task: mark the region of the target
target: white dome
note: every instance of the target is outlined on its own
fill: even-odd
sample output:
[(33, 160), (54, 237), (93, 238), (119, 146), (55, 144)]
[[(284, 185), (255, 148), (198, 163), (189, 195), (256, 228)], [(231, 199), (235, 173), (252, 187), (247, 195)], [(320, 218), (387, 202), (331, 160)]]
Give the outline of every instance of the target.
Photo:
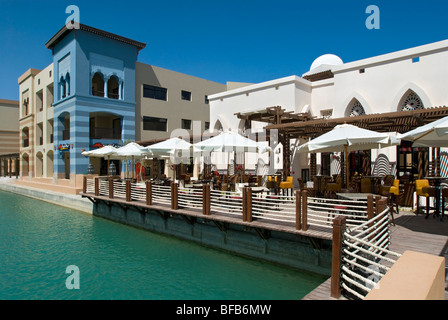
[(333, 54), (325, 54), (315, 59), (311, 66), (310, 71), (319, 67), (323, 65), (332, 66), (338, 66), (343, 64), (343, 63), (342, 59), (337, 56)]

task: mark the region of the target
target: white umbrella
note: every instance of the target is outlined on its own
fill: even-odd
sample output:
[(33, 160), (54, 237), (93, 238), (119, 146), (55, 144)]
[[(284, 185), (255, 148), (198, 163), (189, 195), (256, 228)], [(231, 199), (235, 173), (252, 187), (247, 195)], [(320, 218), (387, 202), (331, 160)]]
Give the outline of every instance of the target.
[(361, 128), (348, 124), (341, 124), (343, 125), (338, 125), (330, 131), (312, 140), (298, 148), (298, 152), (334, 152), (341, 151), (345, 152), (346, 172), (347, 187), (349, 185), (348, 152), (358, 150), (376, 149), (399, 144), (400, 140), (391, 136), (387, 133), (381, 133)]
[[(127, 159), (131, 159), (133, 164), (135, 158), (140, 159), (146, 156), (151, 154), (148, 149), (134, 142), (130, 142), (124, 146), (117, 149), (116, 151), (116, 155)], [(134, 176), (134, 170), (132, 170), (133, 174), (133, 178)]]
[(264, 151), (269, 150), (269, 147), (263, 146), (262, 144), (236, 133), (230, 132), (223, 132), (218, 135), (208, 139), (200, 142), (193, 145), (195, 150), (206, 151), (218, 151), (225, 152), (238, 151), (236, 152), (251, 151), (255, 152), (258, 151)]
[(268, 146), (264, 146), (260, 143), (245, 137), (239, 134), (231, 132), (222, 132), (218, 135), (213, 137), (195, 144), (193, 146), (196, 151), (205, 151), (212, 152), (210, 151), (221, 152), (255, 152), (259, 151), (264, 152), (271, 149)]
[(107, 175), (109, 175), (109, 166), (111, 157), (115, 156), (118, 149), (112, 146), (108, 145), (106, 146), (100, 147), (102, 148), (82, 152), (82, 156), (83, 155), (91, 157), (103, 157), (108, 159), (107, 170)]
[(414, 141), (413, 146), (416, 147), (448, 147), (448, 117), (445, 117), (438, 120), (432, 122), (403, 134), (398, 136), (403, 140)]
[(184, 140), (177, 137), (174, 137), (167, 140), (151, 145), (147, 147), (148, 150), (155, 154), (160, 154), (167, 155), (175, 151), (181, 150), (182, 151), (190, 151), (192, 144)]
[(192, 149), (192, 144), (189, 142), (177, 137), (173, 137), (164, 141), (148, 146), (147, 148), (155, 157), (159, 156), (163, 157), (169, 156), (172, 162), (177, 166), (177, 160), (179, 157), (179, 153), (181, 154), (180, 158), (190, 158), (191, 153)]

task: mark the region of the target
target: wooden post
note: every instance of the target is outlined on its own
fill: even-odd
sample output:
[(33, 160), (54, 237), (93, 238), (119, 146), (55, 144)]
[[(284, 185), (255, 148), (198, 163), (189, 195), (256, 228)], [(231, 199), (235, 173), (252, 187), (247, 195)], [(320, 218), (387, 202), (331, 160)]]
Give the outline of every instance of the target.
[(248, 187), (246, 193), (246, 199), (247, 203), (246, 212), (246, 219), (248, 222), (252, 222), (252, 188)]
[(302, 227), (302, 206), (301, 201), (302, 199), (300, 190), (296, 190), (295, 192), (296, 198), (296, 230), (300, 230)]
[(246, 202), (247, 194), (247, 188), (245, 187), (243, 187), (242, 192), (242, 213), (243, 221), (247, 221), (247, 200)]
[(109, 198), (112, 199), (114, 198), (114, 194), (113, 179), (111, 178), (109, 178)]
[(203, 215), (210, 215), (210, 186), (209, 184), (205, 184), (202, 186), (203, 196)]
[(82, 192), (85, 194), (87, 190), (87, 176), (83, 176), (83, 187), (82, 191), (83, 190)]
[(94, 188), (95, 196), (99, 196), (99, 177), (95, 177), (94, 180)]
[(345, 230), (346, 224), (346, 218), (343, 216), (337, 216), (333, 221), (333, 230), (332, 253), (332, 261), (331, 284), (331, 297), (335, 298), (339, 298), (341, 294), (340, 281), (340, 274), (342, 254), (342, 248), (343, 234)]
[(146, 181), (146, 204), (148, 205), (152, 205), (152, 185), (151, 181)]
[(178, 184), (173, 182), (171, 184), (171, 208), (175, 210), (179, 209), (178, 208)]
[(367, 200), (368, 198), (367, 209), (367, 219), (370, 220), (374, 217), (374, 208), (373, 195), (368, 195)]
[(127, 202), (131, 202), (131, 182), (130, 180), (126, 180), (126, 200)]
[(308, 227), (307, 222), (307, 192), (308, 191), (304, 190), (302, 192), (302, 213), (301, 211), (302, 217), (302, 229), (303, 231), (307, 231)]
[(374, 213), (378, 214), (382, 211), (378, 211), (378, 202), (381, 198), (381, 197), (380, 195), (376, 195), (375, 198), (375, 206), (376, 210), (375, 210), (376, 212)]
[(387, 200), (385, 199), (381, 199), (377, 201), (376, 208), (377, 215), (381, 213), (385, 210), (386, 210), (387, 206)]

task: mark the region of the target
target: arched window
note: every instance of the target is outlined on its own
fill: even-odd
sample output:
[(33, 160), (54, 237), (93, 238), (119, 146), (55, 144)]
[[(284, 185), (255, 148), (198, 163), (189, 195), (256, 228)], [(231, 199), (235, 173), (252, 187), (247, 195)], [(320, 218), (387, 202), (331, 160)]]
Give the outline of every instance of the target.
[(113, 99), (119, 99), (120, 95), (119, 94), (119, 85), (118, 78), (115, 76), (111, 76), (108, 81), (107, 84), (107, 97)]
[(62, 76), (60, 79), (60, 95), (61, 99), (64, 99), (66, 97), (67, 93), (67, 89), (66, 85), (65, 80)]
[(413, 91), (409, 90), (404, 96), (400, 103), (400, 107), (401, 111), (415, 110), (424, 109), (424, 106), (422, 101), (418, 95)]
[(354, 117), (362, 115), (365, 115), (366, 113), (363, 106), (362, 105), (357, 99), (353, 99), (351, 103), (349, 105), (347, 109), (346, 116), (349, 117)]
[(223, 127), (221, 121), (217, 120), (214, 127), (214, 131), (223, 131)]
[(70, 96), (70, 75), (71, 74), (67, 73), (65, 79), (66, 92), (66, 96)]
[(92, 95), (102, 97), (104, 97), (104, 83), (103, 76), (98, 72), (96, 73), (95, 73), (92, 79)]
[(24, 148), (29, 147), (30, 143), (30, 136), (29, 129), (28, 127), (24, 127), (22, 130), (22, 138), (23, 144), (22, 144)]

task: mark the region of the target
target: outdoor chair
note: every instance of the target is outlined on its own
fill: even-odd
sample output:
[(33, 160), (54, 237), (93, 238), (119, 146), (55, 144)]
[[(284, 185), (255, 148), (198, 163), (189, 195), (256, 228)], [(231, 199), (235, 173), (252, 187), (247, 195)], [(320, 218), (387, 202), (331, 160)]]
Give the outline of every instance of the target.
[(431, 197), (435, 197), (436, 195), (436, 190), (434, 187), (430, 187), (429, 182), (429, 180), (425, 179), (421, 180), (415, 180), (416, 193), (417, 197), (417, 210), (416, 214), (420, 214), (420, 197), (425, 197), (426, 199), (426, 219), (429, 215), (430, 208), (431, 209), (435, 209), (432, 207), (430, 207), (429, 202), (429, 198)]
[(286, 180), (287, 181), (282, 181), (279, 186), (282, 191), (283, 195), (284, 195), (285, 188), (287, 191), (288, 196), (289, 194), (289, 189), (291, 192), (291, 196), (293, 192), (293, 178), (292, 176), (288, 176)]
[(387, 197), (387, 201), (388, 205), (391, 209), (390, 214), (391, 212), (392, 221), (393, 225), (395, 225), (394, 216), (394, 212), (399, 215), (399, 203), (404, 193), (400, 191), (400, 180), (396, 179), (393, 182), (392, 186), (383, 189), (382, 193), (380, 194), (386, 197)]
[(371, 182), (370, 178), (362, 178), (361, 181), (361, 193), (371, 193), (372, 189)]
[(383, 180), (383, 184), (384, 183), (380, 188), (380, 194), (384, 193), (385, 192), (390, 192), (389, 188), (390, 189), (391, 188), (395, 181), (395, 177), (392, 175), (386, 175)]
[(326, 190), (327, 192), (332, 194), (335, 195), (335, 193), (341, 191), (342, 189), (342, 178), (343, 177), (339, 176), (336, 178), (336, 182), (332, 183), (328, 183), (326, 186)]

